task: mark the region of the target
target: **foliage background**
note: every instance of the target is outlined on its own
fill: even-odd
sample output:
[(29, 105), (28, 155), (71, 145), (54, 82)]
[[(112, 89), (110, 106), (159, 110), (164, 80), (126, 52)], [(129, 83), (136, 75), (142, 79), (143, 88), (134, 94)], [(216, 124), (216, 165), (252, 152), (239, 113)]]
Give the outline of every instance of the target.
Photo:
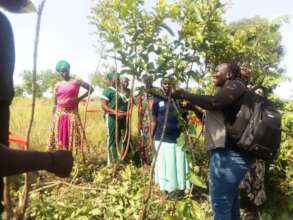
[[(210, 74), (218, 63), (231, 59), (251, 69), (253, 73), (253, 82), (262, 84), (272, 90), (284, 79), (281, 63), (283, 52), (280, 39), (279, 28), (287, 18), (279, 18), (272, 20), (260, 18), (253, 18), (229, 24), (222, 18), (226, 7), (218, 0), (184, 0), (172, 1), (158, 0), (154, 9), (150, 11), (144, 9), (142, 0), (100, 0), (93, 6), (90, 21), (96, 28), (97, 37), (105, 46), (105, 58), (110, 63), (114, 63), (117, 68), (133, 77), (133, 83), (140, 80), (143, 73), (150, 73), (156, 78), (171, 76), (175, 79), (175, 87), (184, 85), (188, 89), (200, 94), (212, 92)], [(66, 180), (60, 180), (41, 172), (34, 180), (34, 190), (31, 194), (29, 216), (34, 219), (137, 219), (144, 195), (144, 190), (148, 177), (145, 171), (131, 164), (123, 166), (116, 178), (111, 178), (112, 168), (105, 166), (106, 136), (102, 112), (88, 114), (86, 132), (91, 150), (88, 160), (84, 163), (77, 159), (72, 177)], [(293, 214), (293, 155), (292, 148), (293, 142), (292, 101), (281, 100), (272, 93), (270, 97), (279, 106), (283, 116), (283, 126), (282, 142), (279, 158), (267, 168), (267, 201), (259, 211), (259, 219), (289, 219)], [(211, 212), (207, 197), (207, 156), (202, 147), (202, 140), (198, 138), (198, 129), (189, 126), (189, 135), (193, 135), (193, 144), (186, 144), (186, 148), (192, 161), (192, 170), (190, 177), (195, 186), (192, 193), (181, 201), (171, 200), (162, 205), (159, 202), (158, 188), (154, 188), (148, 212), (148, 219), (210, 219)], [(46, 144), (50, 129), (52, 99), (39, 98), (37, 104), (36, 119), (33, 130), (32, 147), (39, 150), (46, 150)], [(24, 136), (29, 114), (29, 100), (17, 97), (12, 104), (11, 130)], [(98, 85), (104, 85), (103, 79), (98, 75), (91, 78)], [(100, 108), (98, 102), (90, 102), (90, 108)], [(84, 104), (80, 105), (81, 118), (84, 119)], [(29, 95), (29, 82), (22, 84)], [(21, 180), (16, 179), (14, 188), (20, 185)], [(137, 132), (134, 128), (132, 136), (135, 140)], [(136, 125), (135, 113), (133, 123), (135, 129)], [(42, 88), (51, 88), (46, 85)]]

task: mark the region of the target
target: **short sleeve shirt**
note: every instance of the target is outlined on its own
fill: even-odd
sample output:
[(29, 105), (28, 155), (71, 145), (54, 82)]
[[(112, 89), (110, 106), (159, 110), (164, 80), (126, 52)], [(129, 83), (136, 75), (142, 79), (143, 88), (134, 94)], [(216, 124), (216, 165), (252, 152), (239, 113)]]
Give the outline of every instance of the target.
[(15, 59), (14, 42), (12, 28), (8, 20), (5, 15), (1, 12), (0, 13), (0, 101), (6, 101), (10, 102), (12, 99), (14, 95), (13, 80), (13, 76)]
[[(164, 142), (175, 143), (180, 134), (180, 129), (178, 123), (178, 116), (176, 111), (175, 104), (171, 102), (169, 106), (169, 111), (167, 121), (164, 138), (163, 140)], [(154, 96), (153, 101), (152, 111), (152, 115), (156, 117), (157, 121), (157, 124), (155, 132), (155, 140), (160, 140), (161, 138), (162, 133), (164, 124), (165, 113), (167, 109), (167, 101), (157, 96)]]
[(118, 110), (123, 111), (127, 111), (127, 107), (128, 102), (127, 101), (127, 97), (119, 92), (117, 92), (116, 91), (116, 89), (112, 87), (107, 87), (103, 92), (101, 98), (108, 101), (108, 104), (109, 108), (114, 109), (116, 108), (116, 93), (119, 94), (118, 95), (117, 99), (118, 106)]

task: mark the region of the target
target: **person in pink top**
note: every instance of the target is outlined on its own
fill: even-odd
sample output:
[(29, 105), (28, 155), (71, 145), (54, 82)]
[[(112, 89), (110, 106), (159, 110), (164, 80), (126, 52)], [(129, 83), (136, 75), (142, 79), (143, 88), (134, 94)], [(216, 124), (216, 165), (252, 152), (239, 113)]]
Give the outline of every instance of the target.
[[(79, 79), (75, 79), (70, 76), (70, 64), (66, 61), (62, 60), (57, 63), (56, 67), (56, 71), (60, 73), (63, 79), (63, 81), (57, 83), (55, 87), (55, 103), (53, 112), (54, 112), (51, 134), (50, 133), (48, 148), (50, 150), (60, 149), (78, 152), (86, 150), (86, 141), (84, 129), (83, 129), (78, 111), (78, 105), (81, 100), (85, 98), (94, 91), (92, 87), (87, 83)], [(79, 96), (80, 87), (81, 87), (87, 90), (83, 95)]]

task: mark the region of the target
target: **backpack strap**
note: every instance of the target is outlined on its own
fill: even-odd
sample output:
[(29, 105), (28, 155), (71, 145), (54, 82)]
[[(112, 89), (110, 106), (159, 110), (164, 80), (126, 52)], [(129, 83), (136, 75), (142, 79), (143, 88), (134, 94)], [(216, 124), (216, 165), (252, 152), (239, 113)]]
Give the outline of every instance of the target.
[(262, 96), (267, 97), (267, 95), (269, 91), (269, 89), (259, 84), (254, 85), (250, 90), (250, 91), (256, 92), (255, 93)]

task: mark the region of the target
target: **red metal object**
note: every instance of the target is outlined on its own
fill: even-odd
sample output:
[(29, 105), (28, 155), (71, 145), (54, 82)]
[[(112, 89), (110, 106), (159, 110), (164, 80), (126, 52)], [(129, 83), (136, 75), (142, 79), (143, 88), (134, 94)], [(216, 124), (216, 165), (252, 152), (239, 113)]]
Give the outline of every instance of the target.
[(9, 135), (9, 143), (11, 144), (15, 144), (23, 146), (27, 146), (27, 140), (24, 138), (16, 134), (10, 132)]
[(99, 109), (87, 109), (86, 112), (101, 112), (103, 110)]

